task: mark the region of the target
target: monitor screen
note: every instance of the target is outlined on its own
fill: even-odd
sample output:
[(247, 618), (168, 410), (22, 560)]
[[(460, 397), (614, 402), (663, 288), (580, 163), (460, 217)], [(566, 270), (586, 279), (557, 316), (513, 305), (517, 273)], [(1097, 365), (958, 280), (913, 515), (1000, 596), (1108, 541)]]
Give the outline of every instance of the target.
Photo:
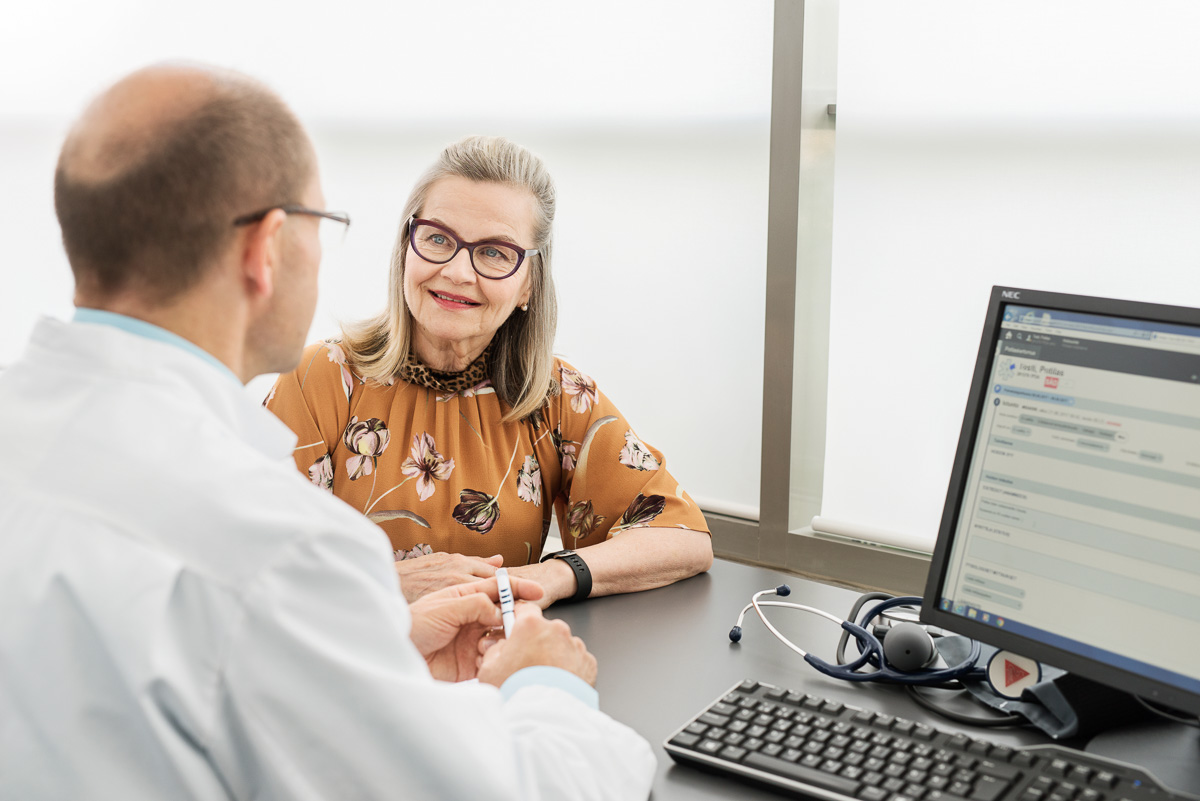
[(993, 291), (925, 596), (924, 621), (1183, 711), (1200, 716), (1200, 433), (1200, 310), (996, 287)]

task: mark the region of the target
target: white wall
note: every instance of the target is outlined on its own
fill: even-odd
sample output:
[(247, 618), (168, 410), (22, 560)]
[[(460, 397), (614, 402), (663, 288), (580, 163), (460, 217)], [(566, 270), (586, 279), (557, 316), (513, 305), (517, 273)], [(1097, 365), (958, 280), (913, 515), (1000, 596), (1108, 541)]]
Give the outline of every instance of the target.
[(223, 0), (185, 9), (146, 0), (120, 0), (100, 6), (81, 2), (22, 4), (6, 11), (0, 39), (0, 239), (6, 245), (0, 283), (0, 366), (17, 358), (38, 315), (70, 315), (71, 280), (60, 246), (52, 205), (52, 169), (65, 128), (91, 95), (132, 68), (164, 58), (196, 59), (240, 68), (274, 85), (310, 126), (318, 148), (328, 205), (351, 212), (355, 222), (345, 245), (326, 259), (313, 338), (332, 334), (336, 321), (372, 313), (383, 305), (387, 263), (400, 211), (412, 182), (444, 144), (469, 133), (505, 134), (543, 156), (556, 179), (560, 196), (555, 265), (560, 297), (559, 352), (596, 377), (646, 440), (661, 448), (681, 483), (702, 502), (754, 514), (758, 505), (771, 26), (770, 3), (730, 9), (716, 0), (688, 4), (620, 2), (592, 5), (547, 2), (321, 3), (258, 4)]
[(993, 283), (1200, 307), (1200, 55), (1193, 36), (1200, 27), (1200, 5), (1182, 0), (1152, 0), (1132, 5), (1105, 0), (1012, 0), (1000, 6), (954, 0), (911, 0), (901, 3), (843, 3), (841, 7), (828, 439), (822, 515), (899, 532), (910, 542), (931, 546), (937, 530), (988, 296)]

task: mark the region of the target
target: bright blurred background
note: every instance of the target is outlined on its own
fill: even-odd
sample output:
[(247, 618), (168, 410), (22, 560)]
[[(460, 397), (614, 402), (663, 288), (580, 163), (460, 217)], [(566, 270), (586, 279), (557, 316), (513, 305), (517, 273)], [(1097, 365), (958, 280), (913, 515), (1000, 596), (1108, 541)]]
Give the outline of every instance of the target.
[[(199, 5), (123, 0), (101, 4), (59, 0), (6, 5), (0, 32), (0, 240), (5, 243), (0, 294), (0, 366), (17, 358), (37, 317), (70, 315), (72, 284), (53, 211), (52, 172), (65, 129), (93, 95), (129, 71), (159, 60), (197, 60), (236, 68), (268, 82), (297, 111), (317, 143), (328, 207), (349, 211), (355, 223), (345, 243), (326, 258), (312, 340), (336, 334), (337, 322), (372, 314), (383, 306), (387, 266), (402, 206), (413, 182), (445, 144), (472, 133), (505, 135), (544, 157), (559, 190), (555, 267), (560, 297), (558, 352), (595, 378), (646, 440), (663, 450), (676, 477), (705, 506), (756, 517), (758, 505), (772, 14), (771, 3), (565, 2), (452, 0), (435, 2), (258, 3), (217, 0)], [(265, 395), (262, 378), (247, 391)]]

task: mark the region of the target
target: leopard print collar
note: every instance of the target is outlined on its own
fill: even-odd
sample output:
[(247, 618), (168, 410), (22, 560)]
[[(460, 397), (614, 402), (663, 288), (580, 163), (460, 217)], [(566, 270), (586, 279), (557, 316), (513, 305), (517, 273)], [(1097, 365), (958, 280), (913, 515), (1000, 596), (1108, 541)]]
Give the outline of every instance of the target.
[(467, 368), (460, 372), (448, 372), (436, 371), (422, 363), (414, 352), (410, 352), (397, 373), (397, 379), (413, 384), (442, 392), (458, 392), (475, 387), (489, 380), (490, 376), (488, 359), (491, 346), (489, 345)]

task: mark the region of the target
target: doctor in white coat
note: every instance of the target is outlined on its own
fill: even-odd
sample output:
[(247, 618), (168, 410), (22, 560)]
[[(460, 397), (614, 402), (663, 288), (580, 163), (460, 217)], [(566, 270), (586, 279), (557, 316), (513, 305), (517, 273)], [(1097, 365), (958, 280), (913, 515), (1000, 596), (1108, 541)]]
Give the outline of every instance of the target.
[[(325, 210), (313, 149), (300, 125), (278, 97), (245, 76), (198, 67), (156, 66), (128, 76), (94, 101), (65, 140), (56, 176), (56, 206), (76, 284), (76, 316), (70, 321), (41, 320), (22, 359), (0, 375), (0, 564), (0, 799), (554, 799), (635, 799), (647, 796), (656, 763), (645, 740), (597, 710), (594, 658), (562, 622), (544, 620), (535, 604), (520, 603), (509, 639), (486, 637), (500, 622), (494, 579), (433, 594), (409, 607), (399, 589), (386, 536), (359, 514), (305, 480), (290, 465), (295, 436), (245, 395), (242, 384), (257, 374), (293, 369), (314, 313), (320, 252), (317, 226), (349, 224), (345, 216)], [(540, 598), (538, 585), (514, 578), (518, 598)]]

